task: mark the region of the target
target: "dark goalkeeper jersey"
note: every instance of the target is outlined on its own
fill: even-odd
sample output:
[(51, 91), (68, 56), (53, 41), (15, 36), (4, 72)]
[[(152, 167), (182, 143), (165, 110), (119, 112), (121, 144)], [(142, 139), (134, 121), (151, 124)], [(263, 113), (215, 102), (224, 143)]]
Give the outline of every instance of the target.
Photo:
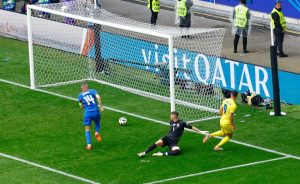
[(179, 120), (176, 122), (171, 121), (169, 122), (170, 126), (170, 129), (167, 136), (168, 138), (176, 143), (178, 143), (179, 140), (183, 133), (185, 127), (186, 128), (192, 129), (192, 126), (185, 122), (181, 120)]

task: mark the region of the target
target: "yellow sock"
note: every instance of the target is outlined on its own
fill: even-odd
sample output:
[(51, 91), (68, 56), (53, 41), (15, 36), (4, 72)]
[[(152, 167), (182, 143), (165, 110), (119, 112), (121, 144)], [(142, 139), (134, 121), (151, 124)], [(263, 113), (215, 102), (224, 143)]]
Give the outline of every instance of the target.
[(221, 147), (231, 139), (227, 136), (225, 137), (224, 137), (216, 147)]
[(220, 130), (216, 132), (215, 132), (209, 135), (213, 136), (211, 137), (220, 136), (224, 136), (224, 132)]

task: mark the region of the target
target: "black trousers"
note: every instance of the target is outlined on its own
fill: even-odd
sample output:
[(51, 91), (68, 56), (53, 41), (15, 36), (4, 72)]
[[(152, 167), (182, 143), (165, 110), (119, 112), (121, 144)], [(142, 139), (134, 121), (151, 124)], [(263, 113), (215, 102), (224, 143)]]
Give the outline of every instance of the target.
[[(240, 35), (236, 34), (235, 33), (234, 44), (234, 51), (237, 51), (238, 44), (240, 37)], [(247, 51), (247, 37), (243, 37), (243, 51)]]
[(274, 30), (275, 39), (274, 44), (276, 46), (279, 53), (283, 53), (283, 47), (284, 37), (284, 33), (282, 31), (278, 31)]
[(156, 25), (156, 24), (158, 17), (158, 12), (153, 12), (155, 11), (151, 10), (151, 18), (150, 23), (154, 25)]
[(188, 14), (184, 17), (180, 17), (180, 27), (187, 28), (191, 27), (191, 14), (190, 13), (186, 13)]

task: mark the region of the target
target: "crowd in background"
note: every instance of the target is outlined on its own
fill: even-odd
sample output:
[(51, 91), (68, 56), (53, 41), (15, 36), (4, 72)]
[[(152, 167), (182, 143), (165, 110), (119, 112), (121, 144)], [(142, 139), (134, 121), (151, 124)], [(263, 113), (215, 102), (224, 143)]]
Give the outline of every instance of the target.
[[(0, 8), (4, 10), (11, 11), (19, 13), (26, 14), (26, 6), (29, 4), (46, 4), (55, 3), (59, 3), (60, 0), (24, 0), (24, 2), (19, 9), (17, 9), (16, 0), (2, 0), (2, 6)], [(69, 0), (64, 0), (67, 1)]]

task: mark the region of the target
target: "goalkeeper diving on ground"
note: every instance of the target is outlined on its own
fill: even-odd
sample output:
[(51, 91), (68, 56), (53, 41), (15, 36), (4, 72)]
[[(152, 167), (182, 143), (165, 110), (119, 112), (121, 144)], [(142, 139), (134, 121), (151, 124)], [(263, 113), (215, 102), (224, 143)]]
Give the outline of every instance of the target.
[(185, 122), (179, 119), (179, 113), (175, 111), (172, 111), (170, 117), (171, 121), (169, 122), (170, 126), (170, 128), (168, 134), (157, 141), (143, 152), (139, 153), (138, 154), (139, 157), (143, 157), (148, 153), (154, 150), (156, 147), (160, 146), (162, 147), (167, 146), (169, 147), (169, 151), (163, 153), (161, 152), (154, 153), (152, 156), (172, 156), (180, 154), (180, 148), (178, 144), (181, 137), (183, 133), (185, 128), (191, 129), (199, 133), (201, 133), (201, 131), (197, 128), (193, 126), (192, 126)]

